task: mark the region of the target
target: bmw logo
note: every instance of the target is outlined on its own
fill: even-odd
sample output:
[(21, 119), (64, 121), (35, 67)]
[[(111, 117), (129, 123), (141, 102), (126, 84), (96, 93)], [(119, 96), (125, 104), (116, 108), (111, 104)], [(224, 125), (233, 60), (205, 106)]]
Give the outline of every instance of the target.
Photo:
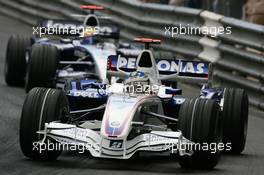
[(111, 126), (115, 127), (119, 127), (120, 125), (120, 123), (115, 121), (113, 122), (111, 122)]

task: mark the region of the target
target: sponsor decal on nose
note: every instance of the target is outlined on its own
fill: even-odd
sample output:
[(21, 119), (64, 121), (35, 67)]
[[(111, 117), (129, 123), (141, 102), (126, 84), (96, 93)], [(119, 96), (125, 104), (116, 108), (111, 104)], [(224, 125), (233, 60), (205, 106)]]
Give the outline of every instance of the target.
[(120, 123), (116, 121), (114, 121), (109, 124), (113, 127), (119, 127), (120, 125)]

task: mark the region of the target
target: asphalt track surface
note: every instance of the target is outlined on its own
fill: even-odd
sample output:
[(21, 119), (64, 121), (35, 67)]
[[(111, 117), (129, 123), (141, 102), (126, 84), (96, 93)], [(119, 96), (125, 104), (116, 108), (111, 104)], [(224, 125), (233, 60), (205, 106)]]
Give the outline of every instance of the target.
[[(26, 95), (23, 88), (9, 87), (5, 84), (3, 75), (5, 54), (6, 44), (9, 36), (13, 34), (26, 34), (30, 35), (32, 31), (31, 27), (27, 26), (22, 23), (13, 20), (7, 17), (0, 16), (0, 102), (0, 175), (7, 174), (83, 174), (87, 175), (98, 174), (114, 175), (135, 174), (221, 174), (237, 174), (244, 175), (263, 174), (264, 170), (264, 114), (253, 109), (250, 110), (248, 136), (246, 148), (242, 155), (232, 155), (224, 154), (220, 162), (214, 170), (206, 171), (189, 171), (181, 169), (176, 159), (161, 155), (156, 155), (144, 154), (133, 160), (115, 160), (95, 159), (86, 154), (78, 154), (75, 152), (65, 152), (59, 157), (57, 161), (51, 162), (40, 162), (29, 160), (21, 153), (18, 141), (18, 135), (20, 116), (23, 101)], [(188, 87), (184, 87), (187, 95), (193, 95), (198, 91)]]

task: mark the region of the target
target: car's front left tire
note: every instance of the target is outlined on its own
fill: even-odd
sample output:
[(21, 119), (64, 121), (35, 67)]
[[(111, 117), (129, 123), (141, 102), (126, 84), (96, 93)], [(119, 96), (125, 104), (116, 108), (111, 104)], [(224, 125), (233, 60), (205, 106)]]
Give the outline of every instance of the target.
[[(35, 147), (39, 141), (43, 140), (43, 135), (36, 132), (44, 129), (44, 124), (54, 121), (60, 121), (65, 120), (66, 115), (68, 111), (68, 102), (67, 98), (64, 93), (60, 90), (47, 88), (33, 88), (28, 94), (24, 102), (22, 112), (20, 123), (19, 137), (20, 145), (22, 151), (25, 156), (32, 159), (41, 160), (54, 160), (60, 155), (61, 151), (56, 149), (50, 150), (45, 149), (40, 152), (39, 147)], [(55, 140), (49, 138), (45, 139), (51, 144), (58, 144)]]
[(212, 150), (208, 149), (204, 150), (203, 145), (209, 146), (213, 144), (217, 145), (221, 143), (222, 137), (222, 123), (220, 115), (221, 112), (220, 107), (215, 101), (208, 99), (195, 98), (197, 99), (186, 100), (182, 105), (180, 109), (179, 116), (179, 129), (182, 133), (184, 137), (195, 144), (190, 146), (186, 147), (194, 152), (191, 156), (187, 155), (181, 156), (179, 158), (179, 162), (182, 167), (188, 169), (210, 169), (214, 168), (217, 164), (220, 158), (220, 150)]
[(248, 119), (248, 97), (245, 91), (245, 90), (234, 88), (225, 88), (224, 95), (223, 116), (223, 140), (225, 144), (231, 144), (231, 148), (230, 152), (235, 154), (239, 154), (244, 151), (246, 140), (247, 135)]

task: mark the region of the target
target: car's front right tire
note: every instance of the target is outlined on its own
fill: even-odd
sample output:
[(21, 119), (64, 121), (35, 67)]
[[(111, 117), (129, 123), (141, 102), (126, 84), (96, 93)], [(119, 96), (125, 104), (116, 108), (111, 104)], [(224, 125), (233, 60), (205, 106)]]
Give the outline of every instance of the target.
[(56, 86), (54, 82), (59, 59), (60, 59), (60, 55), (58, 50), (55, 46), (47, 44), (34, 44), (32, 48), (32, 49), (29, 61), (25, 80), (25, 88), (26, 92), (29, 92), (32, 88), (37, 87), (48, 87), (52, 88)]

